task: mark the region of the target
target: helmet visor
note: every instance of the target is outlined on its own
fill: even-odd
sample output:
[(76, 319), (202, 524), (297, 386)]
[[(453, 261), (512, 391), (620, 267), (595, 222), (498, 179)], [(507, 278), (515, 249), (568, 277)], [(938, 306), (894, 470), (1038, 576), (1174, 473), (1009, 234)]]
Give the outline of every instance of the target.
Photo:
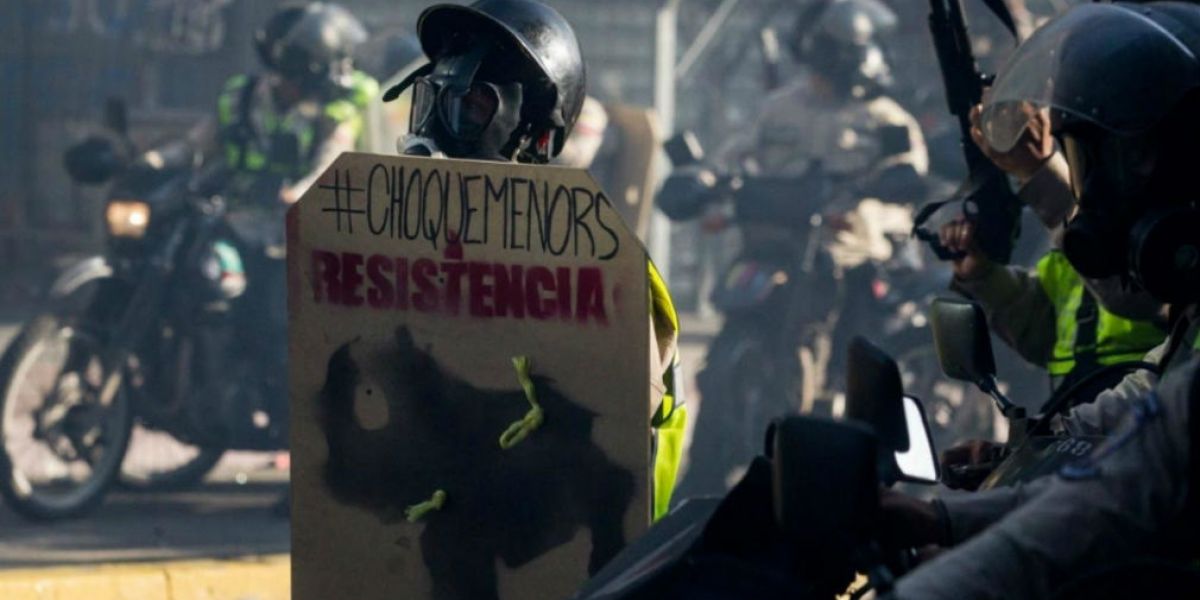
[(1028, 125), (1034, 110), (1049, 109), (1058, 129), (1066, 118), (1081, 119), (1113, 133), (1129, 135), (1146, 132), (1174, 108), (1186, 93), (1199, 84), (1197, 56), (1173, 34), (1140, 9), (1117, 5), (1088, 4), (1077, 6), (1043, 26), (1019, 47), (998, 75), (981, 114), (981, 129), (990, 146), (1002, 152), (1013, 148)]

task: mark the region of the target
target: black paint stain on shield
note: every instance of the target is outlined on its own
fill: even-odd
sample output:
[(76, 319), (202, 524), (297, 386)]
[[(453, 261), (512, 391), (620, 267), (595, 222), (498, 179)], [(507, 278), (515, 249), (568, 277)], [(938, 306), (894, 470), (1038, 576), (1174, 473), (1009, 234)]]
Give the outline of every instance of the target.
[[(437, 600), (498, 599), (495, 558), (516, 569), (572, 539), (581, 526), (590, 529), (592, 544), (588, 573), (594, 573), (624, 547), (623, 520), (634, 495), (634, 477), (614, 462), (591, 440), (595, 414), (564, 397), (546, 377), (533, 375), (538, 399), (547, 416), (542, 426), (514, 448), (502, 450), (497, 442), (502, 431), (526, 414), (529, 405), (515, 378), (513, 391), (479, 389), (443, 369), (428, 352), (416, 347), (407, 328), (397, 329), (393, 343), (373, 348), (354, 340), (340, 347), (330, 358), (320, 400), (322, 424), (330, 453), (324, 480), (337, 501), (371, 510), (385, 523), (404, 519), (404, 508), (429, 499), (437, 488), (447, 491), (448, 501), (443, 510), (426, 515), (419, 543), (433, 582), (433, 595)], [(368, 430), (356, 419), (354, 405), (358, 394), (381, 394), (388, 410), (386, 426)]]

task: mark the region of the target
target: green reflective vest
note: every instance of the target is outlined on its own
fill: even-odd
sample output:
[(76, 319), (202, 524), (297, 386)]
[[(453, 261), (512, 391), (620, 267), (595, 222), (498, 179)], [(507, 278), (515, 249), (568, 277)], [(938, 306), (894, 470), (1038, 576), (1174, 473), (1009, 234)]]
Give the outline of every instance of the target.
[(228, 80), (218, 100), (218, 120), (226, 163), (240, 174), (253, 175), (271, 174), (295, 180), (308, 175), (315, 166), (313, 162), (322, 136), (348, 122), (359, 139), (365, 127), (364, 110), (379, 94), (379, 85), (369, 75), (355, 71), (352, 76), (352, 86), (344, 96), (327, 102), (315, 110), (292, 109), (282, 113), (269, 101), (262, 101), (256, 97), (257, 77), (238, 75)]
[(1082, 279), (1060, 251), (1052, 251), (1042, 258), (1037, 265), (1038, 280), (1056, 309), (1056, 342), (1047, 369), (1052, 376), (1059, 377), (1069, 375), (1078, 367), (1091, 368), (1141, 360), (1148, 351), (1162, 343), (1166, 336), (1165, 332), (1150, 322), (1129, 320), (1118, 316), (1104, 309), (1085, 288)]

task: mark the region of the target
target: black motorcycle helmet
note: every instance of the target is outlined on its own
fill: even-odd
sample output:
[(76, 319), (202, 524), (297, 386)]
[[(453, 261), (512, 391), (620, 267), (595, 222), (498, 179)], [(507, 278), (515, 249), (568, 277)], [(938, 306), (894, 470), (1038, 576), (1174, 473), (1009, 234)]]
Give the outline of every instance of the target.
[(1163, 303), (1200, 302), (1200, 195), (1195, 186), (1196, 159), (1195, 140), (1200, 139), (1200, 7), (1178, 2), (1156, 2), (1144, 4), (1089, 4), (1076, 7), (1043, 26), (1017, 50), (998, 77), (982, 116), (983, 131), (992, 145), (1002, 151), (1013, 146), (1025, 128), (1030, 110), (1050, 110), (1052, 126), (1071, 170), (1072, 186), (1079, 212), (1067, 225), (1062, 248), (1076, 270), (1089, 279), (1124, 275)]
[(356, 47), (366, 41), (367, 33), (363, 26), (350, 12), (336, 4), (318, 2), (305, 5), (285, 7), (277, 12), (255, 33), (255, 48), (267, 68), (296, 83), (307, 93), (338, 94), (350, 88), (353, 65), (352, 57)]
[(894, 12), (878, 0), (818, 0), (801, 11), (796, 20), (789, 45), (794, 57), (831, 82), (840, 94), (856, 97), (870, 97), (883, 92), (892, 84), (891, 70), (879, 40), (880, 35), (895, 29), (898, 19)]
[(449, 156), (544, 163), (559, 154), (579, 115), (585, 98), (585, 68), (578, 42), (569, 23), (553, 8), (532, 0), (482, 0), (469, 6), (440, 4), (423, 11), (417, 26), (422, 48), (431, 63), (391, 89), (383, 97), (389, 102), (410, 86), (414, 87), (411, 131), (418, 136), (427, 137)]

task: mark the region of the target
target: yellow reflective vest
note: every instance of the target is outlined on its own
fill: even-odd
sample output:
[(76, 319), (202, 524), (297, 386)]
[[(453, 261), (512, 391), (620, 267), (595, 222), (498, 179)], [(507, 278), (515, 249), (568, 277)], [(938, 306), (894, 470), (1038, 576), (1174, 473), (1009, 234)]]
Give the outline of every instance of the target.
[(1061, 251), (1048, 252), (1037, 264), (1038, 280), (1054, 307), (1056, 318), (1056, 341), (1047, 368), (1052, 377), (1067, 376), (1080, 367), (1088, 369), (1142, 359), (1148, 351), (1162, 343), (1167, 333), (1150, 322), (1125, 319), (1104, 309), (1086, 289), (1080, 276), (1069, 263)]
[[(352, 75), (350, 88), (345, 95), (325, 103), (315, 111), (290, 110), (282, 113), (271, 103), (256, 98), (257, 77), (240, 75), (229, 78), (218, 100), (218, 123), (226, 164), (239, 174), (252, 177), (270, 174), (297, 180), (310, 174), (321, 139), (323, 125), (327, 129), (347, 123), (352, 126), (356, 137), (360, 137), (365, 127), (365, 109), (380, 96), (378, 83), (367, 74), (355, 71)], [(288, 138), (294, 148), (283, 156), (270, 147), (282, 138)]]
[[(651, 423), (654, 433), (654, 446), (652, 516), (656, 521), (666, 514), (669, 508), (683, 454), (683, 448), (687, 411), (682, 398), (678, 395), (678, 356), (676, 352), (661, 376), (666, 391), (660, 406), (656, 411)], [(673, 342), (678, 339), (679, 321), (671, 296), (665, 282), (652, 262), (648, 262), (648, 271), (651, 311), (656, 331), (669, 332)]]

